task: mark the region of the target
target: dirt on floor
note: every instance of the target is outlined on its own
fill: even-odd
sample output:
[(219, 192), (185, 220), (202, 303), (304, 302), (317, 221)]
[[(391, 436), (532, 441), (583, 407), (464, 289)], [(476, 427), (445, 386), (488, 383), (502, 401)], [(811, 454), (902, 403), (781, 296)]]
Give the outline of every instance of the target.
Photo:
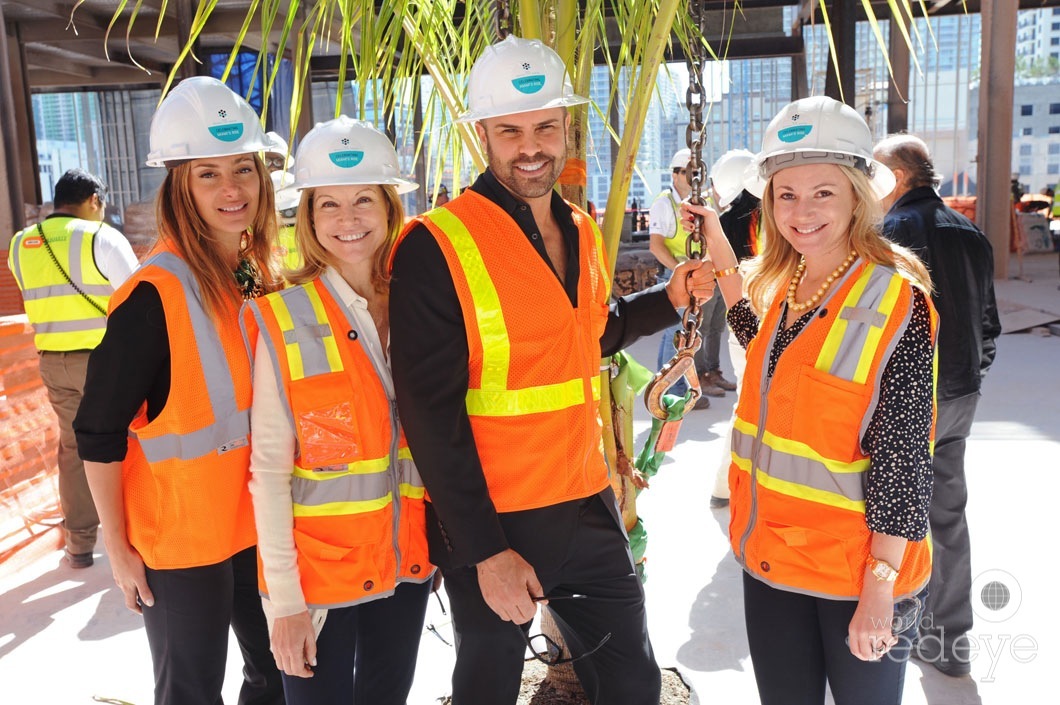
[[(517, 705), (590, 705), (588, 701), (576, 685), (573, 689), (567, 686), (564, 681), (549, 682), (545, 680), (548, 668), (537, 660), (529, 660), (525, 665)], [(689, 687), (674, 669), (662, 669), (662, 686), (660, 700), (660, 705), (689, 705), (691, 695)], [(451, 698), (447, 697), (441, 700), (442, 705), (451, 705)]]

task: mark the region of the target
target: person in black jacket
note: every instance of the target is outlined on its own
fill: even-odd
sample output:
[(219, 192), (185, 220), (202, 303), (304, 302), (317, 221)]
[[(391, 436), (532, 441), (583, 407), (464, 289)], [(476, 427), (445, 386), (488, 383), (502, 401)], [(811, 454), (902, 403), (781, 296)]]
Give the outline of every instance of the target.
[(970, 673), (968, 630), (972, 627), (970, 545), (965, 509), (967, 498), (964, 455), (984, 376), (996, 356), (996, 339), (1001, 331), (994, 293), (992, 248), (986, 236), (970, 220), (946, 206), (935, 190), (939, 181), (926, 144), (914, 135), (893, 135), (878, 143), (873, 156), (894, 171), (898, 185), (882, 204), (889, 209), (884, 219), (884, 236), (915, 251), (928, 266), (935, 289), (932, 298), (939, 315), (936, 443), (932, 465), (934, 476), (929, 521), (934, 546), (933, 567), (927, 603), (915, 655), (948, 676), (961, 676)]

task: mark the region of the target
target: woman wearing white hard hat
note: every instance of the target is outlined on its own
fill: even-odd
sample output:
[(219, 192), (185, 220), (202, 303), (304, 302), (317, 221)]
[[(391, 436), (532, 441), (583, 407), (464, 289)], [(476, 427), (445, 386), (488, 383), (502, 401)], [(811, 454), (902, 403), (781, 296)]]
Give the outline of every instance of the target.
[(263, 600), (270, 624), (272, 650), (282, 671), (288, 704), (351, 703), (362, 705), (404, 704), (411, 686), (434, 569), (427, 558), (423, 487), (400, 428), (389, 367), (388, 277), (385, 262), (405, 219), (399, 195), (418, 187), (399, 176), (397, 153), (387, 137), (368, 123), (343, 117), (318, 125), (303, 138), (295, 158), (295, 188), (302, 189), (295, 234), (305, 263), (287, 276), (292, 286), (246, 304), (243, 317), (246, 339), (255, 346), (251, 493), (259, 529)]
[(762, 194), (765, 250), (740, 266), (713, 211), (689, 209), (703, 214), (708, 245), (734, 333), (746, 347), (747, 365), (732, 437), (730, 542), (744, 571), (744, 604), (751, 655), (762, 703), (824, 703), (826, 682), (838, 705), (898, 703), (921, 595), (930, 576), (930, 551), (927, 538), (933, 410), (932, 360), (937, 326), (927, 271), (915, 255), (881, 238), (879, 198), (895, 185), (892, 173), (872, 158), (872, 139), (866, 124), (854, 109), (822, 96), (793, 102), (771, 121), (748, 176), (749, 189)]
[(130, 609), (142, 613), (154, 666), (156, 704), (220, 703), (231, 627), (245, 659), (240, 703), (283, 703), (282, 682), (269, 650), (267, 626), (257, 595), (256, 534), (248, 488), (251, 372), (238, 324), (240, 302), (278, 287), (271, 256), (276, 230), (272, 188), (259, 152), (269, 146), (253, 108), (217, 79), (198, 77), (182, 81), (160, 104), (151, 122), (149, 165), (168, 168), (157, 198), (159, 240), (150, 256), (112, 298), (106, 334), (91, 356), (84, 396), (75, 424), (79, 450), (104, 527), (104, 536), (115, 579)]

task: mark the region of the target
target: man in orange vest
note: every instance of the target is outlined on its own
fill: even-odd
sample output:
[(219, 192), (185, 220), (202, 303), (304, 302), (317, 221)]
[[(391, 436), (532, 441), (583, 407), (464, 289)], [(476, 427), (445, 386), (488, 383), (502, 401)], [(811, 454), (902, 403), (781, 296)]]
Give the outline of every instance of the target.
[[(598, 414), (600, 357), (677, 321), (676, 309), (689, 303), (689, 292), (703, 300), (713, 292), (713, 273), (698, 261), (679, 264), (669, 284), (620, 300), (609, 309), (610, 283), (599, 228), (585, 212), (552, 191), (566, 161), (567, 107), (588, 101), (574, 94), (560, 56), (539, 42), (510, 37), (488, 48), (469, 76), (469, 109), (460, 119), (473, 124), (489, 159), (489, 168), (464, 194), (414, 220), (400, 238), (393, 261), (390, 307), (392, 366), (402, 424), (429, 496), (427, 526), (431, 561), (441, 568), (453, 610), (457, 649), (452, 689), (454, 705), (515, 703), (528, 640), (535, 655), (546, 662), (571, 661), (592, 703), (648, 705), (659, 702), (660, 675), (647, 634), (644, 598), (608, 478)], [(528, 631), (539, 601), (548, 603), (568, 645), (560, 654), (545, 648)]]

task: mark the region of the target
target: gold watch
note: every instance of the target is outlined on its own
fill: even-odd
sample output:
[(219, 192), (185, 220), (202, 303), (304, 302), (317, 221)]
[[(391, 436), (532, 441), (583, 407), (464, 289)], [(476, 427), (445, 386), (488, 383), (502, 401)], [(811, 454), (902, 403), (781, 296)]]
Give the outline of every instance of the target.
[(898, 576), (898, 570), (887, 562), (876, 558), (870, 554), (866, 562), (872, 573), (878, 581), (894, 582)]

